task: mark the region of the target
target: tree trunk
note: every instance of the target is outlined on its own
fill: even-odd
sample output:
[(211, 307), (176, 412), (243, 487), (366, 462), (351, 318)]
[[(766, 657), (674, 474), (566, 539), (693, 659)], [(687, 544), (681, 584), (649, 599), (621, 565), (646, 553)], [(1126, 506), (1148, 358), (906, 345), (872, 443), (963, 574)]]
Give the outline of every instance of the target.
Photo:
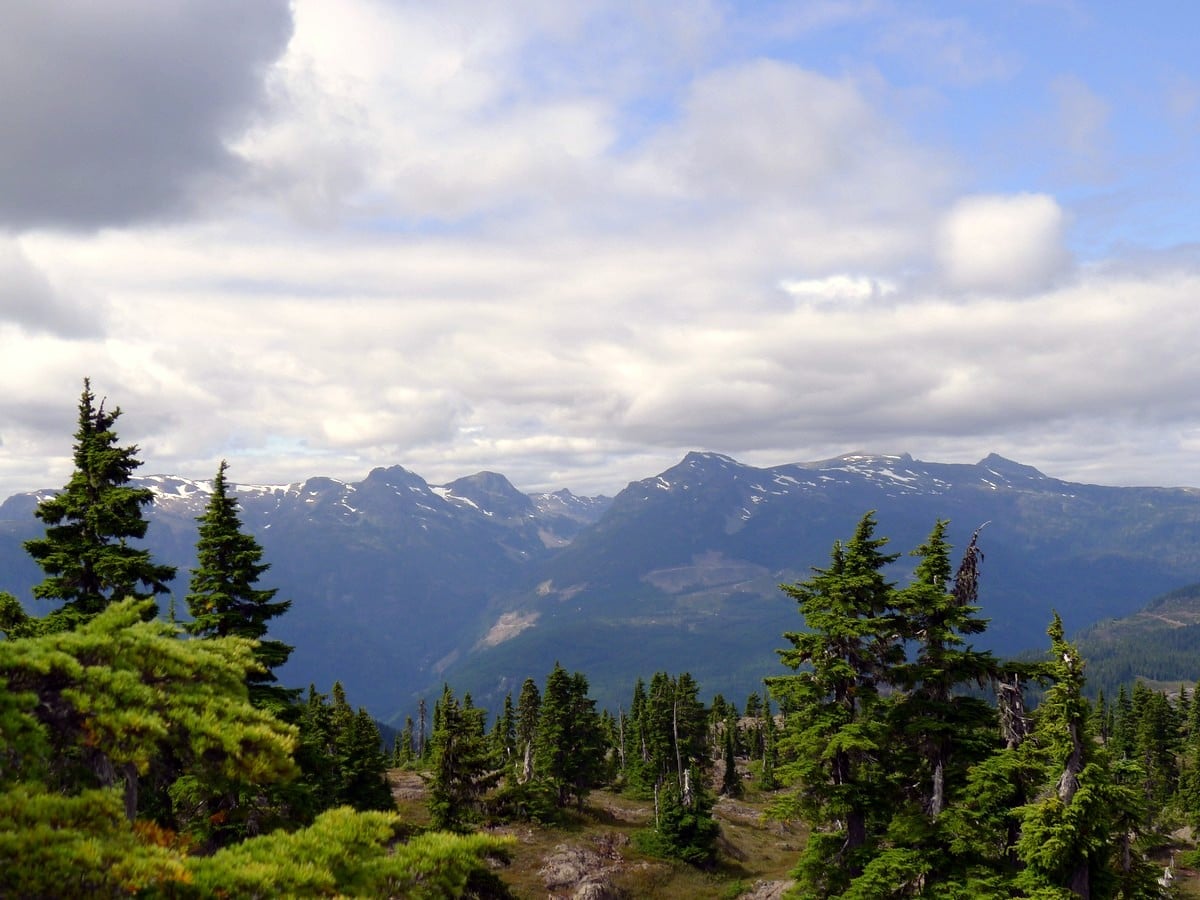
[(942, 755), (939, 750), (933, 773), (933, 780), (932, 795), (930, 807), (930, 816), (935, 819), (941, 814), (945, 805), (945, 769)]
[(527, 783), (532, 779), (533, 773), (532, 741), (527, 741), (525, 746), (520, 783)]
[(124, 793), (124, 801), (126, 817), (131, 822), (135, 820), (137, 814), (139, 785), (138, 780), (138, 773), (136, 767), (133, 763), (127, 763), (122, 767), (125, 784)]
[[(682, 791), (684, 780), (684, 775), (680, 750), (677, 713), (678, 713), (678, 700), (673, 703), (672, 721), (674, 746), (677, 764), (677, 783)], [(691, 805), (686, 803), (685, 806)]]
[(1083, 767), (1083, 747), (1079, 737), (1078, 726), (1074, 721), (1069, 724), (1069, 733), (1072, 743), (1072, 749), (1057, 785), (1057, 793), (1065, 807), (1070, 804), (1079, 786), (1078, 777)]

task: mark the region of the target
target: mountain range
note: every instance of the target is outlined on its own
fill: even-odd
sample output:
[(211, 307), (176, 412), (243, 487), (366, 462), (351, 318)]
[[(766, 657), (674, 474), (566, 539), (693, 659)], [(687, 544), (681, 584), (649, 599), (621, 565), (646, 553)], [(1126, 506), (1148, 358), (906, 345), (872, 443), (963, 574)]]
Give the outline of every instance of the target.
[[(1069, 483), (993, 454), (975, 464), (932, 463), (901, 455), (852, 454), (824, 461), (757, 468), (719, 454), (692, 452), (666, 471), (630, 484), (614, 498), (577, 496), (568, 491), (524, 495), (500, 474), (483, 472), (436, 486), (400, 466), (375, 469), (357, 483), (319, 477), (284, 486), (235, 485), (245, 527), (258, 538), (272, 567), (260, 582), (294, 603), (288, 613), (271, 623), (271, 634), (297, 648), (281, 675), (285, 683), (324, 690), (341, 679), (351, 699), (386, 720), (413, 713), (417, 696), (433, 697), (445, 680), (483, 705), (494, 705), (530, 675), (540, 681), (557, 661), (588, 676), (600, 705), (616, 709), (636, 679), (660, 670), (692, 672), (706, 693), (719, 692), (740, 703), (767, 675), (782, 672), (774, 653), (785, 632), (803, 627), (795, 606), (777, 587), (827, 563), (834, 540), (848, 538), (864, 512), (875, 509), (879, 533), (900, 556), (888, 576), (902, 584), (915, 562), (906, 552), (922, 543), (938, 518), (950, 520), (949, 539), (961, 549), (978, 527), (984, 556), (980, 603), (992, 626), (977, 642), (1004, 654), (1040, 646), (1053, 608), (1072, 630), (1132, 613), (1153, 597), (1200, 580), (1200, 491), (1188, 488), (1114, 487)], [(181, 568), (174, 589), (180, 608), (193, 558), (197, 524), (211, 484), (169, 475), (133, 479), (154, 492), (147, 543), (158, 559)], [(28, 597), (40, 574), (20, 543), (42, 532), (33, 512), (46, 491), (15, 495), (0, 505), (0, 587), (17, 595), (35, 615), (47, 611)]]

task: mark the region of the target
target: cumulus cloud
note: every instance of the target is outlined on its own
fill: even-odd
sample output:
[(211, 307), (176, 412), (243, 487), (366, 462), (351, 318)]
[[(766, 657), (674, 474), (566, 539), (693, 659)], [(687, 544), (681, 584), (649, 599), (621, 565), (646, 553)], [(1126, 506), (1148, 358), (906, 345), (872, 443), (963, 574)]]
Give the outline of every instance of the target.
[(1054, 197), (1038, 194), (986, 195), (966, 197), (954, 204), (942, 219), (936, 237), (936, 255), (947, 284), (955, 290), (1021, 293), (1048, 286), (1066, 270), (1070, 261), (1064, 243), (1066, 217)]
[(823, 213), (836, 215), (839, 203), (862, 201), (867, 194), (877, 210), (912, 203), (911, 185), (931, 187), (937, 179), (921, 165), (927, 161), (879, 116), (851, 80), (830, 78), (787, 63), (763, 59), (716, 71), (696, 80), (684, 101), (681, 121), (665, 129), (646, 149), (646, 182), (690, 197), (727, 198), (743, 202), (765, 202), (799, 208), (817, 205)]
[(201, 183), (229, 173), (235, 161), (226, 144), (262, 101), (264, 68), (284, 49), (291, 27), (286, 0), (244, 3), (233, 0), (117, 0), (100, 4), (79, 0), (53, 3), (24, 3), (8, 7), (0, 34), (0, 121), (4, 121), (5, 139), (0, 145), (0, 226), (87, 228), (169, 215), (194, 206)]
[[(120, 16), (91, 29), (99, 61), (67, 66), (55, 89), (61, 135), (85, 135), (101, 117), (58, 97), (79, 71), (106, 73), (118, 46), (138, 77), (111, 74), (80, 95), (113, 116), (146, 100), (165, 47), (182, 62), (161, 87), (170, 109), (124, 118), (129, 130), (94, 135), (102, 154), (65, 154), (56, 171), (146, 181), (137, 198), (56, 194), (51, 173), (25, 166), (31, 194), (0, 217), (7, 227), (126, 223), (121, 227), (30, 230), (0, 248), (1, 492), (62, 483), (81, 376), (126, 409), (121, 435), (140, 444), (149, 469), (207, 478), (228, 457), (239, 481), (288, 481), (318, 474), (358, 479), (374, 466), (400, 463), (437, 482), (485, 468), (506, 472), (520, 487), (612, 492), (699, 445), (767, 464), (881, 447), (936, 458), (977, 459), (993, 449), (1071, 476), (1108, 440), (1114, 460), (1137, 452), (1121, 433), (1178, 450), (1195, 439), (1199, 269), (1194, 253), (1144, 254), (1137, 267), (1071, 263), (1079, 233), (1057, 198), (1098, 227), (1089, 198), (1034, 178), (980, 178), (962, 141), (912, 127), (911, 110), (956, 124), (976, 94), (1007, 90), (1001, 67), (953, 76), (953, 59), (895, 76), (873, 43), (881, 27), (904, 18), (890, 3), (811, 4), (789, 21), (704, 0), (663, 11), (620, 0), (521, 3), (295, 0), (295, 32), (281, 58), (289, 21), (281, 4), (235, 10), (256, 19), (229, 58), (210, 21), (183, 42), (172, 18), (200, 8), (174, 0), (144, 43)], [(204, 213), (154, 223), (234, 165), (245, 175)], [(1103, 135), (1106, 120), (1077, 93), (1078, 135)], [(159, 128), (179, 129), (188, 149), (157, 136)], [(879, 54), (848, 68), (855, 46)], [(944, 32), (970, 48), (970, 29)], [(131, 82), (111, 103), (97, 93)], [(963, 64), (1008, 57), (965, 55)]]

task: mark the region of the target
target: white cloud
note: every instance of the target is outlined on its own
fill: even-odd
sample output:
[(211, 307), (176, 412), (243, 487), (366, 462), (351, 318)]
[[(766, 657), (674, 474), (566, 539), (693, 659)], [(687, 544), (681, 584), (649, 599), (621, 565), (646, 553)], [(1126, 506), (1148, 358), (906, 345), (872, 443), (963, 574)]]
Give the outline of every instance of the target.
[[(68, 210), (52, 197), (20, 222), (69, 221), (76, 231), (25, 230), (0, 240), (0, 442), (0, 495), (65, 479), (75, 401), (83, 374), (126, 410), (121, 436), (140, 444), (149, 469), (207, 478), (227, 456), (239, 481), (284, 481), (316, 474), (359, 478), (373, 466), (400, 463), (437, 482), (484, 468), (506, 472), (521, 487), (613, 491), (699, 445), (764, 463), (820, 457), (858, 446), (975, 459), (990, 451), (1082, 472), (1096, 455), (1128, 460), (1151, 442), (1158, 459), (1185, 459), (1200, 413), (1193, 395), (1200, 263), (1194, 253), (1146, 254), (1139, 268), (1071, 262), (1078, 234), (1064, 208), (1098, 221), (1086, 201), (1034, 178), (989, 181), (942, 131), (905, 130), (909, 97), (922, 96), (923, 114), (972, 112), (973, 93), (1007, 90), (1004, 48), (966, 27), (908, 32), (954, 38), (954, 53), (894, 77), (884, 55), (857, 60), (883, 27), (908, 21), (891, 3), (811, 4), (791, 19), (705, 1), (659, 8), (631, 2), (521, 3), (296, 0), (294, 37), (261, 86), (279, 35), (245, 51), (197, 137), (208, 156), (199, 160), (154, 148), (154, 135), (177, 116), (145, 122), (129, 168), (150, 155), (178, 180), (150, 178), (146, 204)], [(1106, 101), (1063, 82), (1041, 102), (1074, 111), (1043, 144), (1074, 134), (1078, 150), (1107, 134)], [(225, 178), (201, 220), (148, 225), (142, 215), (163, 216), (201, 176)], [(103, 220), (142, 223), (84, 233), (78, 228)], [(195, 46), (222, 46), (209, 28)], [(64, 106), (65, 121), (79, 127), (84, 116)]]
[(938, 230), (936, 254), (946, 281), (952, 289), (970, 291), (1026, 292), (1048, 286), (1066, 271), (1070, 261), (1064, 245), (1066, 217), (1054, 198), (1038, 194), (1023, 194), (1014, 196), (990, 195), (966, 197), (956, 203), (945, 215)]
[(888, 296), (896, 292), (897, 287), (893, 282), (862, 276), (855, 276), (842, 274), (819, 279), (786, 279), (780, 282), (780, 287), (791, 296), (802, 302), (840, 302), (859, 303)]

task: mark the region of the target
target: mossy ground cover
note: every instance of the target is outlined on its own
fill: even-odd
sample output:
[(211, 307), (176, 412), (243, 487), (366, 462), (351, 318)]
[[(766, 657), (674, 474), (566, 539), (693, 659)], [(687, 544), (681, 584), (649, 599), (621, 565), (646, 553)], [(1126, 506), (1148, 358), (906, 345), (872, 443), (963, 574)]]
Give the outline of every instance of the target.
[[(710, 869), (699, 869), (681, 863), (646, 857), (632, 846), (632, 835), (651, 824), (654, 804), (608, 791), (592, 791), (582, 812), (568, 810), (555, 825), (519, 824), (499, 826), (493, 831), (514, 837), (517, 843), (512, 862), (499, 873), (517, 897), (544, 898), (548, 893), (543, 867), (563, 847), (583, 849), (599, 857), (608, 881), (631, 896), (686, 900), (701, 898), (733, 898), (751, 890), (759, 881), (785, 881), (804, 843), (806, 831), (798, 825), (765, 821), (763, 814), (767, 798), (751, 789), (743, 799), (719, 801), (713, 812), (721, 827), (716, 864)], [(412, 772), (391, 772), (397, 804), (404, 819), (415, 824), (428, 823), (422, 778)]]

